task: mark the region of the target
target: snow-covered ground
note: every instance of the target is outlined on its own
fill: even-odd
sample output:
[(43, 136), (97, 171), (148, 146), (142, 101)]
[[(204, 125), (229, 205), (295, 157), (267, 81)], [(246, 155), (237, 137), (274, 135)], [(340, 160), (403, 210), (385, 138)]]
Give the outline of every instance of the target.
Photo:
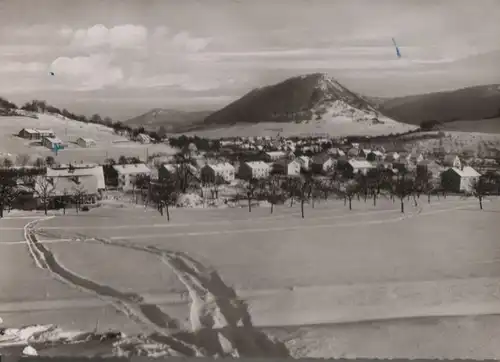
[[(117, 327), (131, 336), (108, 348), (117, 354), (151, 348), (147, 354), (171, 353), (154, 341), (135, 337), (141, 327), (145, 333), (172, 333), (173, 323), (186, 331), (208, 328), (213, 338), (212, 327), (243, 318), (246, 312), (233, 302), (244, 299), (248, 305), (253, 332), (240, 337), (250, 344), (262, 329), (284, 340), (292, 355), (331, 357), (345, 356), (483, 358), (500, 357), (500, 350), (485, 338), (493, 329), (493, 316), (486, 326), (478, 315), (499, 313), (499, 263), (495, 236), (499, 231), (497, 217), (500, 205), (496, 199), (485, 202), (485, 210), (479, 211), (476, 200), (449, 197), (445, 200), (433, 199), (429, 206), (424, 199), (417, 208), (408, 205), (405, 217), (398, 212), (398, 205), (382, 199), (376, 207), (355, 200), (351, 213), (339, 202), (333, 201), (306, 208), (306, 219), (300, 219), (300, 209), (280, 205), (271, 216), (269, 208), (256, 208), (250, 213), (244, 209), (217, 209), (206, 212), (178, 209), (172, 210), (172, 221), (168, 223), (154, 211), (137, 208), (100, 208), (85, 214), (46, 219), (33, 227), (38, 241), (23, 242), (24, 226), (29, 220), (18, 214), (0, 222), (2, 271), (0, 311), (5, 326), (13, 328), (28, 324), (57, 324), (65, 329), (92, 331), (98, 320), (98, 331)], [(218, 336), (219, 343), (234, 351), (235, 335)], [(431, 351), (440, 353), (428, 356), (422, 344), (440, 340), (441, 349), (433, 342)], [(270, 341), (263, 354), (276, 351)], [(216, 295), (232, 305), (218, 304)], [(369, 339), (362, 343), (356, 332)], [(477, 336), (468, 341), (464, 337), (473, 333)], [(427, 324), (413, 317), (427, 317)], [(21, 283), (11, 283), (14, 274)], [(403, 321), (388, 320), (401, 317)]]
[[(59, 115), (45, 114), (37, 114), (38, 119), (27, 117), (0, 117), (0, 157), (9, 157), (14, 160), (17, 154), (29, 154), (33, 160), (39, 157), (53, 156), (60, 163), (77, 162), (93, 162), (102, 163), (107, 158), (117, 158), (122, 155), (129, 157), (138, 157), (144, 160), (148, 154), (159, 153), (174, 153), (172, 148), (163, 144), (142, 144), (129, 141), (125, 138), (115, 134), (111, 128), (105, 126), (71, 120)], [(22, 128), (52, 129), (57, 137), (68, 144), (68, 148), (60, 151), (57, 156), (51, 150), (39, 145), (34, 141), (26, 140), (16, 136)], [(89, 148), (83, 148), (73, 143), (80, 137), (96, 140), (96, 146)]]

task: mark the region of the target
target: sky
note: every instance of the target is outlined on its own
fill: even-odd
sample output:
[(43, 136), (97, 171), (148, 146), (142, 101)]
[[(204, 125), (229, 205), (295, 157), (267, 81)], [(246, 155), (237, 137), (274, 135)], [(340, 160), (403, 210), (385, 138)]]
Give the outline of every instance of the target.
[[(475, 85), (500, 83), (500, 1), (494, 0), (108, 0), (0, 0), (0, 96), (19, 103), (34, 99), (44, 99), (57, 106), (88, 115), (95, 113), (119, 119), (131, 118), (154, 108), (169, 108), (187, 110), (217, 110), (255, 88), (275, 83), (292, 76), (321, 72), (328, 74), (352, 90), (370, 96), (390, 97), (452, 89)], [(402, 56), (397, 58), (392, 38), (398, 43)]]

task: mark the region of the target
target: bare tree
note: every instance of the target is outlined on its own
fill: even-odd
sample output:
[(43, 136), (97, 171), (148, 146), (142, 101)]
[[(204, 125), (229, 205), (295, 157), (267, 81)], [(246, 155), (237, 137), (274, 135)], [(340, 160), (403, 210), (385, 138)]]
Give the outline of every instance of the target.
[(281, 180), (279, 176), (277, 175), (272, 175), (267, 181), (267, 188), (268, 194), (267, 192), (268, 200), (271, 205), (271, 209), (270, 211), (272, 215), (274, 211), (274, 206), (277, 202), (279, 199), (283, 197), (283, 191), (281, 187)]
[(1, 166), (5, 168), (11, 168), (14, 164), (12, 160), (10, 158), (6, 157), (2, 159)]
[(30, 156), (26, 154), (18, 154), (16, 158), (16, 164), (20, 166), (25, 166), (29, 164), (30, 160)]
[(476, 179), (474, 179), (471, 185), (472, 194), (477, 198), (479, 202), (480, 210), (483, 210), (483, 200), (487, 193), (487, 181), (485, 177), (481, 176)]
[(350, 179), (352, 180), (349, 180), (341, 186), (341, 190), (343, 194), (344, 198), (344, 203), (345, 205), (347, 200), (349, 203), (349, 210), (352, 210), (352, 200), (356, 194), (359, 194), (360, 187), (359, 183), (355, 180)]
[(404, 213), (404, 202), (405, 198), (410, 197), (414, 192), (415, 187), (414, 184), (414, 180), (409, 176), (403, 173), (401, 173), (396, 179), (394, 183), (394, 195), (400, 199), (401, 213)]
[(55, 160), (53, 156), (47, 156), (45, 160), (45, 162), (47, 165), (47, 166), (51, 167), (55, 164)]
[(9, 169), (2, 169), (0, 172), (0, 218), (3, 218), (5, 208), (10, 205), (13, 201), (18, 195), (19, 191), (18, 183), (19, 177), (17, 170)]
[(254, 178), (252, 178), (252, 179), (246, 182), (245, 185), (245, 189), (247, 197), (248, 205), (248, 209), (250, 213), (251, 211), (251, 202), (252, 200), (255, 196), (255, 192), (258, 188), (259, 184), (259, 180)]
[(169, 206), (175, 204), (179, 191), (177, 183), (175, 178), (170, 177), (165, 177), (159, 181), (151, 182), (151, 188), (152, 198), (155, 202), (162, 217), (164, 213), (164, 207), (166, 210), (167, 216), (167, 220), (170, 221), (170, 217)]
[(81, 209), (81, 205), (85, 203), (88, 195), (88, 193), (84, 186), (85, 185), (80, 184), (73, 187), (72, 191), (73, 197), (73, 199), (75, 202), (76, 211), (78, 214)]
[(34, 166), (38, 168), (42, 168), (46, 166), (46, 160), (44, 158), (40, 157), (36, 159), (34, 163)]
[(29, 181), (35, 197), (39, 198), (44, 208), (44, 213), (46, 216), (48, 212), (48, 208), (50, 201), (56, 192), (56, 187), (57, 179), (45, 176), (38, 176)]

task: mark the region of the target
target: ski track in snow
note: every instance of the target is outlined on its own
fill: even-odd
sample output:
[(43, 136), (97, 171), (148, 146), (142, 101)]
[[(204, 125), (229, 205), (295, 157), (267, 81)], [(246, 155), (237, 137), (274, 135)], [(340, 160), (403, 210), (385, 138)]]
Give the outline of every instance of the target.
[(164, 313), (157, 305), (144, 303), (144, 298), (137, 294), (120, 292), (108, 286), (97, 283), (74, 273), (57, 261), (53, 254), (38, 241), (34, 227), (38, 222), (52, 218), (50, 217), (29, 222), (25, 227), (26, 242), (37, 267), (47, 270), (57, 279), (81, 290), (95, 294), (101, 299), (107, 301), (131, 320), (148, 326), (156, 334), (148, 338), (168, 346), (178, 355), (191, 356), (212, 356), (229, 355), (237, 358), (239, 355), (289, 357), (289, 352), (282, 343), (273, 341), (265, 334), (253, 328), (246, 303), (239, 299), (233, 289), (225, 285), (215, 269), (203, 265), (185, 253), (164, 250), (150, 246), (141, 247), (136, 245), (99, 238), (90, 238), (86, 235), (76, 234), (74, 241), (92, 240), (108, 245), (117, 246), (153, 254), (159, 257), (170, 267), (187, 288), (191, 300), (190, 317), (192, 330), (188, 332), (180, 330), (179, 323)]

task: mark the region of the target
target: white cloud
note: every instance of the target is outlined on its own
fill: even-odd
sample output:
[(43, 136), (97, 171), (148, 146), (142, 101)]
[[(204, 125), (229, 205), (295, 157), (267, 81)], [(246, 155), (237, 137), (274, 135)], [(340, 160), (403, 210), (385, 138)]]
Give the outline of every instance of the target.
[(47, 66), (45, 64), (37, 62), (19, 62), (13, 61), (11, 62), (0, 63), (0, 73), (19, 73), (36, 72), (40, 72), (46, 70)]
[(56, 79), (60, 79), (70, 87), (79, 90), (96, 90), (107, 86), (114, 85), (123, 80), (124, 76), (122, 69), (112, 64), (111, 57), (104, 55), (92, 55), (87, 57), (60, 57), (53, 61), (51, 65), (51, 69), (56, 75)]
[(72, 35), (71, 45), (77, 47), (92, 48), (97, 47), (108, 46), (115, 49), (126, 48), (136, 48), (145, 46), (148, 38), (148, 31), (144, 26), (128, 24), (108, 28), (101, 24), (97, 24), (87, 29), (79, 29), (72, 32), (68, 29), (62, 29), (60, 33), (64, 36)]
[(197, 52), (202, 50), (206, 48), (211, 41), (211, 38), (200, 38), (192, 37), (188, 32), (182, 31), (184, 32), (177, 33), (172, 39), (172, 43), (176, 48), (186, 50), (190, 52)]

